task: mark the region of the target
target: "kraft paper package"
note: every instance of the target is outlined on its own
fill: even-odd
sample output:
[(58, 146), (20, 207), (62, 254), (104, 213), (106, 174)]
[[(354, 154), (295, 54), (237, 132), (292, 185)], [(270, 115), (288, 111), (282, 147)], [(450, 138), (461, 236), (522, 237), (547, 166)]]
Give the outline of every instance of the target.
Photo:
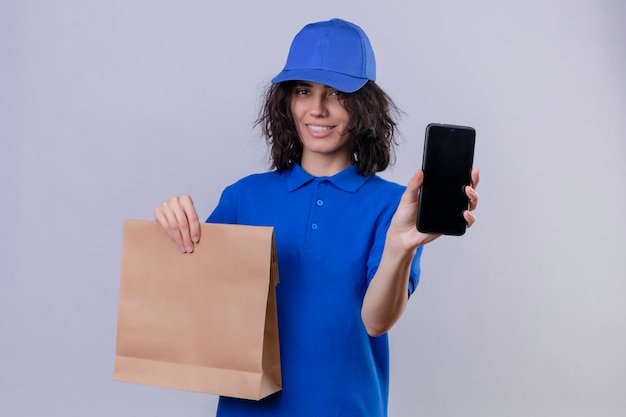
[(192, 253), (182, 254), (156, 221), (125, 220), (123, 236), (114, 380), (248, 399), (258, 400), (282, 389), (275, 291), (278, 280), (278, 272), (273, 228), (267, 227), (218, 224), (201, 224), (201, 240)]

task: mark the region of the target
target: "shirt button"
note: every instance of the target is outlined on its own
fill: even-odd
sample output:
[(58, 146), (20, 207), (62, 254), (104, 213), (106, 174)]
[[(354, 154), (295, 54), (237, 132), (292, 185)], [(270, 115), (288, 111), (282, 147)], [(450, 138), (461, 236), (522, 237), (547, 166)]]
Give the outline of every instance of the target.
[(322, 206), (324, 204), (323, 200), (319, 199), (321, 200), (317, 200), (316, 203), (318, 206)]
[(317, 223), (313, 223), (312, 225), (311, 223), (311, 228), (314, 230), (316, 230), (318, 227)]

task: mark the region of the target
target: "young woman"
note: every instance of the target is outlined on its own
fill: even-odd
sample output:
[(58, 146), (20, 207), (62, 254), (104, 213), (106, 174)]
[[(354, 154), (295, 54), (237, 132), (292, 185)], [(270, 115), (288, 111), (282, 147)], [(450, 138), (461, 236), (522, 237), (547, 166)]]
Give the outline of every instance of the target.
[[(376, 176), (390, 164), (395, 143), (395, 104), (375, 82), (375, 59), (369, 40), (360, 27), (339, 19), (306, 25), (294, 38), (284, 70), (273, 80), (257, 123), (261, 128), (271, 149), (272, 171), (249, 176), (226, 188), (208, 222), (271, 226), (275, 228), (280, 278), (277, 293), (283, 379), (283, 390), (259, 402), (220, 397), (217, 416), (350, 416), (387, 416), (389, 357), (387, 332), (400, 317), (419, 280), (419, 261), (423, 245), (439, 237), (418, 232), (415, 222), (422, 172), (418, 171), (406, 188)], [(155, 209), (154, 216), (182, 252), (191, 252), (200, 238), (198, 217), (190, 197), (186, 195), (170, 199)], [(478, 197), (474, 188), (467, 186), (470, 209), (462, 214), (470, 227), (475, 220), (471, 212), (476, 206)], [(478, 182), (478, 169), (471, 173), (474, 187)]]

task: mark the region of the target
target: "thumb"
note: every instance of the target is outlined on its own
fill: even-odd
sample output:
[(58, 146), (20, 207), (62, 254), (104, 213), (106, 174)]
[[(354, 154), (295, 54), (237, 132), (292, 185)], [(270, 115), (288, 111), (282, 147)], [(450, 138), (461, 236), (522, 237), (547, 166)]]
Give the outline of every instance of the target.
[(421, 186), (423, 182), (423, 172), (420, 168), (410, 180), (408, 184), (405, 192), (402, 198), (407, 203), (416, 203), (418, 200), (418, 193)]

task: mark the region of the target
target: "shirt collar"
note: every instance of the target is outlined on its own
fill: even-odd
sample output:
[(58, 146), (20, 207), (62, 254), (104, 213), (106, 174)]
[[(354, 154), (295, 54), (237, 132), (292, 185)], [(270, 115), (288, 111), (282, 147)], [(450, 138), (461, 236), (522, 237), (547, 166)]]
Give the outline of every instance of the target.
[(335, 175), (328, 177), (315, 177), (307, 172), (297, 163), (293, 163), (292, 167), (287, 173), (288, 176), (287, 181), (288, 190), (293, 191), (314, 180), (317, 178), (322, 179), (326, 179), (342, 190), (349, 192), (356, 192), (364, 183), (368, 181), (369, 177), (359, 175), (356, 165), (353, 164)]

